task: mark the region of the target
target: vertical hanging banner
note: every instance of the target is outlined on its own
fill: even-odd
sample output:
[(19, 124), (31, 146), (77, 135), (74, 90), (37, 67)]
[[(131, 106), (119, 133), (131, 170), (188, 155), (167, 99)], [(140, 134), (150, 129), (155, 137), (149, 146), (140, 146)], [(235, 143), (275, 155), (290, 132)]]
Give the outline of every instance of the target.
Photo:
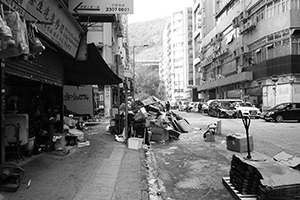
[(84, 14), (82, 15), (89, 14), (96, 14), (94, 15), (101, 14), (133, 14), (133, 0), (72, 0), (70, 1), (69, 2), (69, 8), (71, 13), (74, 14)]

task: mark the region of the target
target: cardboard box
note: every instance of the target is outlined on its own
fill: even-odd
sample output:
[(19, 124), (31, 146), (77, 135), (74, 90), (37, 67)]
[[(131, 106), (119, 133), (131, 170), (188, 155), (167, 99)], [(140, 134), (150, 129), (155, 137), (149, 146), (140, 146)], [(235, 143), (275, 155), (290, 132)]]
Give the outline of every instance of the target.
[[(248, 152), (247, 145), (247, 139), (246, 134), (239, 133), (236, 133), (232, 134), (228, 134), (226, 137), (227, 149), (230, 150), (242, 153), (247, 152)], [(252, 151), (254, 147), (253, 141), (253, 137), (249, 135), (249, 143), (250, 151)]]
[(152, 126), (151, 129), (151, 141), (161, 142), (162, 141), (168, 141), (169, 139), (169, 133), (167, 129), (166, 131), (166, 129), (162, 127)]
[(142, 148), (143, 138), (132, 137), (128, 139), (128, 147), (129, 149), (133, 149), (137, 150)]

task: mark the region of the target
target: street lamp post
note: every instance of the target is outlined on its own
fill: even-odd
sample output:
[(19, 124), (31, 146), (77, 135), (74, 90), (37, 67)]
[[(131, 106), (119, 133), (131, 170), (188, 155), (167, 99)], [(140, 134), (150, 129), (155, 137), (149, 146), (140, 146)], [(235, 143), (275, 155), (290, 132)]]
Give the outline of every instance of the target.
[[(177, 80), (178, 84), (177, 82), (178, 86), (178, 91), (177, 91), (179, 96), (177, 97), (179, 97), (179, 101), (181, 101), (181, 96), (180, 83), (180, 74), (171, 73), (173, 74), (170, 74), (174, 76), (174, 81), (175, 79), (176, 74), (177, 76)], [(175, 83), (174, 86), (175, 88)]]
[(133, 93), (132, 96), (133, 94), (133, 98), (134, 100), (135, 86), (135, 48), (142, 47), (147, 47), (150, 45), (144, 44), (146, 45), (134, 46), (133, 47), (133, 79), (132, 83), (133, 87)]

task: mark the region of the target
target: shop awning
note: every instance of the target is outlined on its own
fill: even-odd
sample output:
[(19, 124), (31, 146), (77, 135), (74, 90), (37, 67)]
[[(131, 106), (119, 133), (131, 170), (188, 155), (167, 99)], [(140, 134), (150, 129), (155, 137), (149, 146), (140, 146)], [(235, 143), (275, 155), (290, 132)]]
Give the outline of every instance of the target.
[(64, 73), (65, 85), (113, 85), (117, 84), (122, 83), (122, 79), (115, 74), (110, 68), (102, 57), (94, 43), (89, 43), (91, 44), (87, 44), (87, 61), (76, 61), (64, 60)]

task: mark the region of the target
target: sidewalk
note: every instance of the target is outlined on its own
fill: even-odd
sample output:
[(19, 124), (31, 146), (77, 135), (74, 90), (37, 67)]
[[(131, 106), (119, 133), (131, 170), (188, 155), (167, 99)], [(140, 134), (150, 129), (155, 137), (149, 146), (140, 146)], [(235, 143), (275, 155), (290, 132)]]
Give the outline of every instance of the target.
[[(127, 145), (114, 141), (114, 136), (105, 132), (105, 127), (109, 124), (109, 119), (103, 119), (101, 124), (91, 128), (90, 130), (84, 131), (86, 138), (90, 141), (91, 146), (79, 148), (74, 146), (74, 151), (67, 155), (62, 154), (60, 155), (55, 152), (45, 153), (35, 156), (33, 156), (31, 160), (24, 163), (19, 163), (25, 170), (25, 175), (22, 179), (22, 183), (17, 191), (13, 193), (9, 193), (2, 191), (0, 193), (0, 200), (10, 200), (25, 199), (38, 200), (42, 199), (91, 200), (148, 200), (148, 190), (145, 163), (145, 155), (144, 150), (136, 150), (128, 149)], [(27, 184), (31, 179), (31, 186), (27, 189)]]

